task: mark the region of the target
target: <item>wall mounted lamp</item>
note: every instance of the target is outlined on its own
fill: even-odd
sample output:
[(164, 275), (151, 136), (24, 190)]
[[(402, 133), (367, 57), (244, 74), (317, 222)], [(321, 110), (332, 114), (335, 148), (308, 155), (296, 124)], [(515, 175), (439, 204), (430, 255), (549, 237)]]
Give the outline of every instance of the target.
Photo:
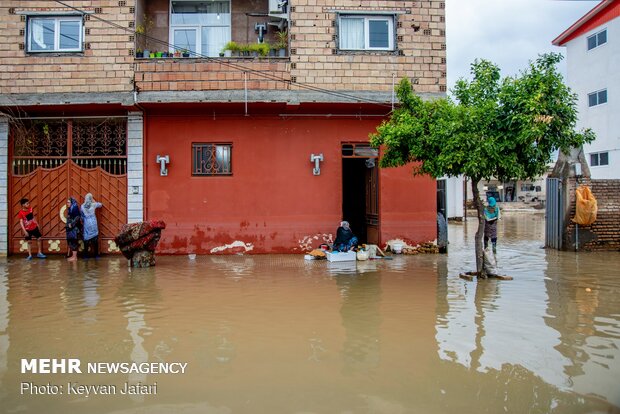
[(325, 160), (324, 159), (322, 152), (321, 154), (315, 155), (316, 154), (311, 154), (310, 159), (311, 162), (314, 162), (313, 175), (320, 175), (320, 162)]
[(160, 176), (167, 176), (168, 174), (168, 169), (166, 168), (166, 164), (170, 163), (169, 155), (165, 155), (163, 156), (157, 155), (156, 160), (156, 162), (160, 164)]

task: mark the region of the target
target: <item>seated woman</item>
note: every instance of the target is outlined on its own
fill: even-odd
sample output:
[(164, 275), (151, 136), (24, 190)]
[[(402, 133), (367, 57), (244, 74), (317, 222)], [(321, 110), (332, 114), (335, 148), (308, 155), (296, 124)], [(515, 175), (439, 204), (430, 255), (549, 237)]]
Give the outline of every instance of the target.
[(346, 252), (357, 245), (358, 240), (351, 231), (349, 223), (346, 221), (342, 221), (339, 228), (337, 230), (336, 240), (334, 241), (333, 250), (335, 251)]

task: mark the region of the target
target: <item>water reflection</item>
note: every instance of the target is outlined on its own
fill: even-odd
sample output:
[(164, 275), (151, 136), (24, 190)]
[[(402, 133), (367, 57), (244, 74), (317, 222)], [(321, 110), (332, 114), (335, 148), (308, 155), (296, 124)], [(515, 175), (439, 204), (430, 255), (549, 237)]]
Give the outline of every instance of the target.
[[(498, 262), (516, 279), (510, 282), (491, 280), (468, 282), (454, 278), (439, 278), (437, 324), (438, 355), (441, 359), (459, 364), (470, 370), (491, 374), (499, 380), (506, 375), (506, 386), (502, 392), (507, 398), (514, 394), (515, 383), (532, 376), (542, 379), (541, 395), (549, 394), (547, 402), (531, 401), (529, 406), (537, 407), (543, 412), (583, 406), (588, 398), (592, 404), (600, 404), (598, 397), (620, 406), (620, 334), (618, 314), (613, 313), (613, 306), (601, 306), (601, 302), (617, 304), (619, 299), (611, 297), (613, 290), (597, 289), (596, 284), (609, 269), (596, 253), (579, 256), (569, 253), (532, 248), (539, 240), (540, 234), (532, 224), (537, 221), (512, 218), (504, 222), (503, 247), (498, 253)], [(456, 236), (472, 224), (451, 227)], [(580, 259), (587, 263), (587, 270), (579, 267)], [(602, 302), (598, 296), (604, 292), (610, 293)], [(567, 397), (568, 391), (577, 392), (576, 396)], [(597, 312), (602, 310), (603, 317), (597, 318)], [(599, 270), (591, 266), (598, 262)], [(523, 231), (530, 234), (523, 239)]]
[[(49, 413), (85, 412), (94, 413), (183, 412), (254, 413), (312, 412), (317, 413), (452, 413), (505, 412), (552, 413), (619, 412), (620, 354), (620, 280), (614, 275), (620, 254), (578, 254), (543, 250), (540, 218), (507, 216), (501, 221), (498, 257), (501, 272), (514, 276), (515, 280), (468, 282), (458, 278), (459, 271), (472, 270), (475, 223), (450, 224), (450, 255), (395, 256), (391, 259), (333, 265), (324, 261), (305, 261), (301, 255), (199, 256), (193, 262), (186, 257), (159, 256), (156, 268), (128, 270), (126, 261), (113, 256), (69, 266), (62, 257), (29, 263), (16, 256), (0, 264), (0, 412)], [(71, 356), (87, 361), (145, 362), (186, 362), (189, 368), (184, 375), (33, 375), (20, 373), (20, 358)], [(78, 381), (89, 384), (158, 383), (158, 395), (131, 398), (127, 396), (20, 396), (17, 385), (22, 381), (57, 382)]]
[(346, 336), (342, 349), (342, 359), (344, 372), (348, 374), (353, 372), (362, 373), (371, 371), (378, 366), (380, 350), (380, 335), (381, 313), (379, 309), (381, 298), (381, 278), (377, 272), (367, 272), (352, 276), (347, 274), (334, 276), (342, 302), (340, 313)]

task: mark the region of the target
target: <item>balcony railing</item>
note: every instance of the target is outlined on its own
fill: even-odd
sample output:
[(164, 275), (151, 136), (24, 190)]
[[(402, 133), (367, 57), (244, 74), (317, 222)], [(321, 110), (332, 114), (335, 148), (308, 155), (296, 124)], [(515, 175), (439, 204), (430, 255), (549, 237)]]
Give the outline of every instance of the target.
[(142, 92), (157, 91), (197, 91), (220, 90), (242, 90), (246, 88), (252, 90), (290, 90), (291, 75), (288, 60), (279, 59), (243, 58), (219, 58), (210, 60), (189, 58), (162, 58), (160, 59), (137, 60), (135, 77), (138, 90)]

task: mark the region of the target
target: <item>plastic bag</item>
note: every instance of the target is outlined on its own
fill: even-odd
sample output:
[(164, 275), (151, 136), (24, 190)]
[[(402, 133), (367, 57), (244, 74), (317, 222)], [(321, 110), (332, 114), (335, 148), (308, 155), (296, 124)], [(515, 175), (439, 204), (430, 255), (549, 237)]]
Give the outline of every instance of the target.
[(583, 185), (576, 189), (576, 209), (575, 216), (572, 221), (580, 225), (588, 226), (595, 222), (597, 217), (597, 202), (589, 187)]
[(490, 248), (487, 248), (483, 250), (483, 255), (484, 267), (488, 275), (497, 275), (497, 263), (495, 257), (495, 255), (488, 249)]

